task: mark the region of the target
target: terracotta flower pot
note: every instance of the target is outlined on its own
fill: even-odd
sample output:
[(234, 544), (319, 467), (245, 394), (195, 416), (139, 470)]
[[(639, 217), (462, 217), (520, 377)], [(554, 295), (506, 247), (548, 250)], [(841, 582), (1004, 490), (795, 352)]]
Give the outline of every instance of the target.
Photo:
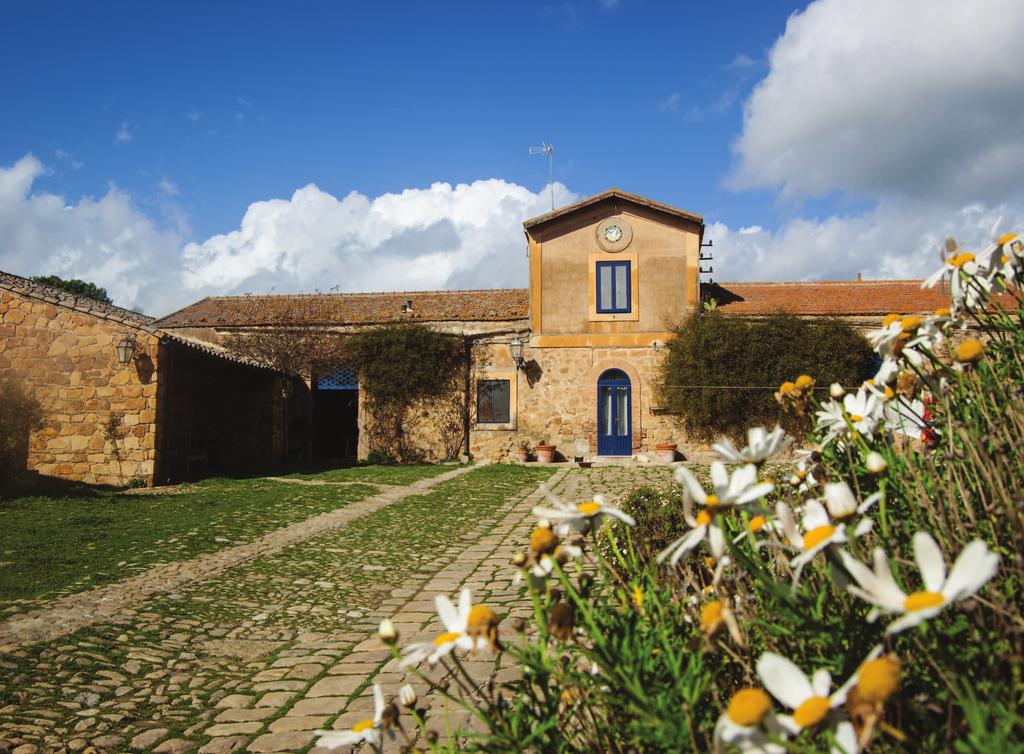
[(656, 449), (659, 461), (669, 463), (676, 461), (677, 449), (677, 443), (656, 443)]
[(535, 450), (538, 463), (545, 464), (553, 463), (556, 446), (554, 445), (536, 445)]
[(529, 450), (516, 450), (516, 457), (517, 461), (521, 463), (525, 463), (529, 461)]

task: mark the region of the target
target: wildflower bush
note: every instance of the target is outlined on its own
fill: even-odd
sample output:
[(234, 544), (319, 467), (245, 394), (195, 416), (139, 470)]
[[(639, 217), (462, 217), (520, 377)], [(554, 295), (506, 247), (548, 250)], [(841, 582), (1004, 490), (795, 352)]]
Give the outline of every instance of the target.
[(714, 310), (709, 313), (694, 313), (680, 324), (667, 344), (667, 356), (662, 365), (659, 387), (662, 405), (679, 415), (688, 435), (711, 440), (722, 434), (738, 437), (752, 424), (782, 424), (788, 431), (802, 433), (806, 430), (799, 418), (786, 416), (772, 399), (770, 391), (757, 388), (776, 384), (789, 375), (812, 374), (825, 386), (835, 381), (845, 385), (856, 385), (873, 373), (875, 354), (862, 336), (847, 323), (834, 319), (810, 321), (782, 312), (755, 319), (743, 319), (724, 315)]
[[(321, 732), (321, 747), (366, 742), (376, 748), (397, 734), (431, 751), (638, 752), (1024, 752), (1024, 723), (1019, 712), (1024, 690), (1021, 539), (1024, 471), (1024, 326), (1019, 309), (1024, 247), (1015, 235), (1004, 235), (975, 256), (950, 244), (950, 260), (926, 284), (950, 280), (950, 309), (928, 314), (890, 317), (870, 336), (882, 362), (875, 376), (851, 393), (832, 385), (829, 400), (816, 400), (812, 375), (786, 381), (776, 394), (778, 402), (808, 423), (811, 443), (788, 470), (770, 462), (792, 442), (783, 430), (752, 429), (743, 448), (723, 440), (706, 479), (683, 467), (677, 472), (681, 498), (641, 490), (620, 508), (599, 496), (582, 502), (553, 496), (537, 508), (528, 548), (509, 566), (532, 601), (533, 615), (498, 634), (499, 616), (464, 589), (455, 603), (439, 595), (436, 606), (445, 631), (431, 641), (403, 644), (388, 620), (379, 633), (403, 664), (421, 675), (432, 690), (472, 714), (470, 729), (447, 737), (444, 716), (423, 711), (407, 685), (391, 703), (375, 685), (376, 715), (348, 730)], [(474, 678), (464, 662), (465, 653), (496, 655), (498, 676)]]

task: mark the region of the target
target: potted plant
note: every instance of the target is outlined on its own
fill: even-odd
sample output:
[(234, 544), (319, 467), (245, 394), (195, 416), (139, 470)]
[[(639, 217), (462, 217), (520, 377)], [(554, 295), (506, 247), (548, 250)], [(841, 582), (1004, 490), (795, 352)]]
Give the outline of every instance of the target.
[(677, 451), (677, 444), (673, 442), (662, 442), (656, 444), (656, 449), (658, 458), (660, 462), (670, 463), (676, 461)]
[(516, 451), (516, 458), (518, 462), (525, 463), (529, 461), (530, 446), (528, 440), (523, 440), (519, 442)]
[(535, 446), (535, 451), (538, 463), (548, 464), (553, 463), (556, 445), (547, 443), (547, 441), (543, 441)]

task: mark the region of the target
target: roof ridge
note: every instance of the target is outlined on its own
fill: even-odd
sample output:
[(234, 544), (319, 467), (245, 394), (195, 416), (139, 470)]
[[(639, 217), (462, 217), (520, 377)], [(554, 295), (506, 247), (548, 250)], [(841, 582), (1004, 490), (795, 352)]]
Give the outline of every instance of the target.
[(424, 294), (446, 294), (512, 292), (524, 292), (529, 290), (525, 287), (509, 288), (448, 289), (435, 289), (387, 291), (347, 291), (300, 293), (241, 294), (222, 296), (208, 296), (200, 300), (242, 300), (256, 298), (293, 298), (327, 296), (390, 296)]
[(78, 311), (82, 311), (102, 317), (124, 321), (130, 324), (148, 325), (155, 321), (155, 318), (137, 311), (112, 304), (107, 304), (91, 298), (74, 294), (64, 289), (38, 282), (16, 274), (0, 270), (0, 287), (14, 292)]
[(923, 283), (924, 279), (868, 279), (864, 280), (809, 280), (787, 281), (715, 281), (706, 284), (722, 286), (733, 285), (757, 285), (761, 286), (776, 285), (838, 285), (842, 284), (857, 285), (905, 283)]

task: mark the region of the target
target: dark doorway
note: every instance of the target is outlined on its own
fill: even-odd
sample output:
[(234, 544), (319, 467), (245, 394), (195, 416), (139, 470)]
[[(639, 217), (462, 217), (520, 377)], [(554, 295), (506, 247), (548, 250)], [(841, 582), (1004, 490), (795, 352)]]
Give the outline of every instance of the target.
[(315, 399), (315, 418), (317, 437), (317, 454), (320, 459), (349, 459), (356, 458), (358, 453), (358, 384), (354, 372), (346, 368), (341, 368), (328, 375), (318, 378)]

